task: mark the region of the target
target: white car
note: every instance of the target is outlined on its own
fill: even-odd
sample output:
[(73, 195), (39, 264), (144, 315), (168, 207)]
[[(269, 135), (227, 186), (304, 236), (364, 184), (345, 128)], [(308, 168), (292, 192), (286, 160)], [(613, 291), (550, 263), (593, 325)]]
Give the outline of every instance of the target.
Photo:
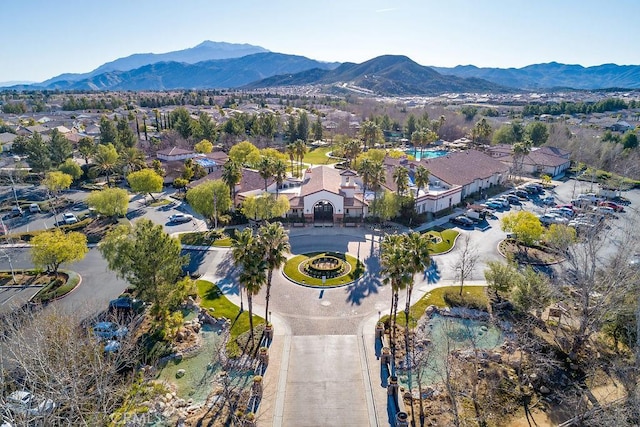
[(173, 215), (168, 220), (172, 223), (180, 223), (189, 222), (193, 220), (193, 216), (189, 214), (178, 213)]
[(540, 216), (539, 219), (541, 223), (545, 225), (556, 224), (566, 224), (570, 221), (569, 220), (563, 216), (559, 214), (550, 213), (546, 213), (546, 214)]
[(44, 415), (52, 412), (55, 408), (55, 403), (49, 399), (42, 400), (39, 402), (36, 400), (31, 392), (25, 390), (21, 391), (16, 391), (11, 393), (7, 398), (7, 408), (15, 414), (28, 415)]
[(75, 214), (71, 213), (64, 213), (62, 217), (63, 217), (63, 222), (66, 224), (74, 224), (78, 222), (79, 221)]

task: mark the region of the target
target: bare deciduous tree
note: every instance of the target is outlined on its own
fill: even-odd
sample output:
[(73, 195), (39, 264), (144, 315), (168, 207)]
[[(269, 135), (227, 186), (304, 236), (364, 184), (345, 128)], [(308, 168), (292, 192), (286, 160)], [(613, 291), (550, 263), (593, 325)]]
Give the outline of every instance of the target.
[(477, 246), (473, 243), (469, 234), (465, 234), (461, 240), (458, 253), (452, 267), (455, 272), (455, 278), (460, 281), (460, 296), (462, 296), (464, 281), (470, 278), (474, 270), (479, 257)]
[(2, 415), (13, 425), (64, 425), (104, 425), (109, 423), (108, 416), (119, 407), (135, 376), (133, 370), (137, 356), (133, 343), (125, 338), (121, 340), (118, 351), (105, 352), (104, 342), (99, 342), (93, 334), (81, 326), (81, 317), (77, 314), (67, 314), (50, 307), (40, 312), (18, 312), (5, 317), (1, 325), (4, 340), (0, 348), (0, 366), (3, 375), (0, 379), (0, 403), (6, 408), (7, 397), (15, 390), (29, 390), (37, 401), (49, 400), (56, 405), (53, 411), (40, 414), (20, 414), (20, 411), (6, 409)]

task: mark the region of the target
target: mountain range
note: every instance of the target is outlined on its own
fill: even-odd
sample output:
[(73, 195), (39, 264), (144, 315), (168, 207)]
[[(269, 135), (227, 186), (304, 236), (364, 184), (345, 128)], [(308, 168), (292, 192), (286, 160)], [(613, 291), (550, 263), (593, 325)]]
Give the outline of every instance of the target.
[(14, 85), (9, 89), (22, 90), (152, 90), (234, 88), (252, 89), (291, 85), (323, 85), (332, 92), (354, 91), (366, 94), (377, 94), (391, 96), (428, 95), (456, 92), (495, 93), (528, 90), (546, 90), (555, 88), (592, 90), (610, 88), (640, 89), (640, 66), (607, 64), (593, 67), (552, 63), (531, 65), (521, 68), (479, 68), (471, 65), (448, 68), (423, 66), (402, 55), (383, 55), (361, 63), (327, 63), (300, 56), (272, 52), (260, 46), (206, 41), (192, 48), (159, 54), (135, 54), (106, 63), (88, 73), (59, 75), (40, 83)]
[(640, 66), (634, 65), (627, 65), (605, 64), (597, 66), (587, 67), (550, 62), (552, 63), (535, 64), (519, 68), (479, 68), (472, 65), (458, 66), (451, 68), (431, 67), (441, 73), (466, 78), (477, 78), (482, 79), (513, 88), (533, 90), (556, 88), (567, 88), (589, 90), (612, 88), (618, 88), (635, 89), (640, 88)]
[(304, 71), (296, 74), (278, 75), (249, 84), (244, 88), (251, 89), (269, 87), (316, 84), (329, 85), (338, 85), (337, 88), (346, 87), (361, 89), (374, 94), (398, 96), (419, 95), (434, 95), (446, 92), (509, 92), (514, 90), (485, 80), (474, 78), (465, 78), (441, 74), (429, 67), (422, 66), (405, 56), (393, 55), (383, 55), (360, 64), (344, 63), (333, 70), (329, 69), (321, 70), (316, 69)]

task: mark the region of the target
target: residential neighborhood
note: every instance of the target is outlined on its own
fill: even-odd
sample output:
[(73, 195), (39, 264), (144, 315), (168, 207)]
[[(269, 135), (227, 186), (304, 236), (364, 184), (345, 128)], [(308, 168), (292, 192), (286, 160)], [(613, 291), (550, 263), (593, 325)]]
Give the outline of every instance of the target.
[[(635, 312), (637, 279), (635, 233), (640, 195), (637, 189), (637, 108), (616, 111), (616, 127), (598, 115), (525, 114), (530, 103), (603, 102), (613, 96), (630, 103), (633, 93), (446, 96), (427, 98), (365, 98), (348, 102), (332, 95), (312, 98), (291, 90), (279, 94), (210, 92), (210, 103), (143, 107), (150, 93), (108, 95), (118, 108), (65, 109), (80, 99), (107, 99), (103, 93), (68, 94), (45, 104), (46, 112), (0, 113), (1, 264), (0, 307), (5, 335), (3, 421), (11, 425), (203, 425), (462, 425), (462, 419), (483, 419), (486, 425), (520, 425), (529, 417), (551, 426), (568, 402), (578, 409), (562, 418), (562, 423), (587, 414), (597, 420), (593, 402), (574, 390), (578, 383), (603, 407), (620, 402), (629, 386), (623, 377), (603, 374), (626, 361), (634, 339), (628, 335), (636, 323), (625, 313)], [(62, 355), (87, 354), (82, 379), (98, 375), (92, 361), (99, 360), (105, 375), (95, 385), (66, 378), (74, 368), (55, 364), (42, 345), (61, 333), (72, 345), (59, 350)], [(317, 386), (328, 390), (322, 400), (308, 402)], [(59, 378), (60, 386), (49, 388), (36, 378)], [(41, 340), (29, 341), (32, 330), (41, 330)], [(524, 397), (537, 402), (523, 412)], [(183, 99), (207, 98), (195, 91)], [(28, 102), (18, 97), (1, 105)], [(96, 406), (104, 413), (95, 421)]]

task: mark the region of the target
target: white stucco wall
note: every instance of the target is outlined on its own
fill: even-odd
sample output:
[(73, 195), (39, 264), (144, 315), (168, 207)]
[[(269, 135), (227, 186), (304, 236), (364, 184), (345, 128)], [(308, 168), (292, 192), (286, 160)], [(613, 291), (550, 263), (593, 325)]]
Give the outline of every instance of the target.
[(343, 197), (339, 195), (323, 190), (309, 195), (304, 198), (304, 214), (309, 215), (313, 215), (314, 211), (314, 207), (317, 202), (324, 200), (329, 201), (333, 206), (334, 214), (344, 214), (344, 208)]

